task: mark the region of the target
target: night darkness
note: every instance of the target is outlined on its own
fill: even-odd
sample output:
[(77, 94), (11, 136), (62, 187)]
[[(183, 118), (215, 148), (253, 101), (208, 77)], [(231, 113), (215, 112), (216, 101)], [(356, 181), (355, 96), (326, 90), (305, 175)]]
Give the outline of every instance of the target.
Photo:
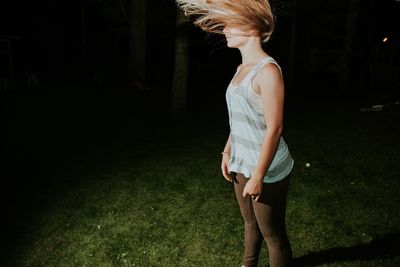
[[(224, 37), (203, 32), (188, 22), (177, 26), (177, 9), (173, 0), (146, 0), (143, 20), (135, 19), (135, 0), (93, 0), (49, 1), (1, 1), (0, 6), (0, 52), (1, 150), (4, 163), (1, 170), (2, 235), (4, 247), (1, 253), (0, 266), (164, 266), (218, 266), (239, 266), (241, 243), (241, 218), (231, 191), (220, 174), (220, 154), (229, 133), (228, 115), (225, 96), (227, 86), (241, 60), (239, 50), (228, 48)], [(271, 1), (277, 20), (276, 30), (264, 47), (282, 67), (285, 84), (285, 139), (296, 163), (289, 195), (287, 223), (299, 267), (331, 263), (335, 266), (400, 266), (400, 252), (394, 249), (400, 242), (398, 200), (399, 178), (400, 32), (399, 28), (400, 0), (337, 0)], [(186, 45), (187, 75), (176, 75), (176, 45), (182, 40)], [(183, 102), (174, 102), (174, 85), (182, 83), (182, 76), (186, 79)], [(353, 208), (366, 216), (363, 220), (352, 213)], [(238, 213), (232, 218), (224, 215), (223, 210)], [(224, 228), (231, 223), (238, 224), (232, 231)], [(177, 238), (181, 230), (192, 237)], [(216, 201), (223, 202), (217, 211), (213, 206)], [(225, 217), (220, 222), (212, 221), (219, 216)], [(186, 179), (195, 179), (191, 187)]]

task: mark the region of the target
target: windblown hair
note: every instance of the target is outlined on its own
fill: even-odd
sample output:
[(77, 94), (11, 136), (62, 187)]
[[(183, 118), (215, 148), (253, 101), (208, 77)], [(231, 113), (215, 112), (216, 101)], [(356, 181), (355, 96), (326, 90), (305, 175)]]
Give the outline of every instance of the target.
[(263, 42), (267, 42), (270, 38), (275, 26), (275, 18), (268, 0), (175, 0), (179, 8), (183, 10), (186, 16), (195, 18), (193, 23), (204, 31), (221, 34), (225, 25), (234, 25), (246, 30), (255, 30), (262, 41)]

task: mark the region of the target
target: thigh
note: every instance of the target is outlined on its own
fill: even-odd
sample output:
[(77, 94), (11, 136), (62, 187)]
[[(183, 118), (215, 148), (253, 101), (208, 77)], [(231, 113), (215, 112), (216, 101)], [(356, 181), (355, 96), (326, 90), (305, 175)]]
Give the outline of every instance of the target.
[(290, 180), (291, 175), (290, 174), (281, 180), (273, 183), (263, 183), (263, 187), (261, 196), (260, 197), (258, 202), (269, 206), (273, 208), (277, 207), (278, 208), (282, 206), (286, 206), (287, 196)]
[(261, 230), (264, 235), (270, 235), (271, 233), (284, 230), (285, 226), (285, 220), (287, 197), (288, 188), (290, 179), (290, 175), (277, 182), (271, 183), (264, 183), (262, 193), (258, 201), (253, 201), (254, 212)]
[(235, 173), (234, 176), (234, 187), (236, 198), (238, 202), (241, 213), (244, 219), (247, 221), (254, 219), (254, 215), (251, 198), (249, 197), (243, 197), (243, 190), (248, 180), (243, 174), (239, 173)]

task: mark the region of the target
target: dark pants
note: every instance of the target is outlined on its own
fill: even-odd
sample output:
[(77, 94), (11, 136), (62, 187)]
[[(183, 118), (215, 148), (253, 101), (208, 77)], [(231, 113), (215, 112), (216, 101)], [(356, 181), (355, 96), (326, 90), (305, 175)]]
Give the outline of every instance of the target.
[(234, 184), (235, 193), (245, 225), (245, 249), (242, 264), (247, 267), (257, 266), (260, 250), (263, 240), (265, 240), (268, 248), (269, 262), (269, 266), (273, 267), (280, 266), (291, 266), (292, 260), (292, 251), (290, 243), (287, 236), (285, 221), (286, 205), (288, 187), (291, 174), (282, 180), (272, 183), (264, 183), (262, 193), (258, 201), (254, 201), (250, 196), (243, 197), (242, 193), (245, 185), (248, 180), (243, 174), (237, 172)]

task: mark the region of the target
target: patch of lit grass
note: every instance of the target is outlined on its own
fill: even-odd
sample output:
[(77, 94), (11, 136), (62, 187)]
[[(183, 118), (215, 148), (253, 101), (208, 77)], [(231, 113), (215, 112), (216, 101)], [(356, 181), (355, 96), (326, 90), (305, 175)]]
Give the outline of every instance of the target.
[[(112, 155), (96, 161), (87, 159), (84, 170), (70, 173), (71, 177), (51, 186), (42, 197), (47, 206), (21, 225), (24, 230), (13, 259), (15, 266), (240, 266), (243, 244), (243, 224), (231, 185), (225, 181), (220, 173), (220, 152), (226, 142), (227, 134), (225, 117), (207, 114), (173, 124), (167, 124), (144, 135), (131, 136), (128, 132), (126, 137), (110, 148)], [(392, 125), (399, 125), (399, 118), (392, 114), (359, 113), (348, 109), (333, 115), (328, 108), (317, 113), (305, 110), (294, 110), (286, 121), (284, 137), (296, 162), (290, 186), (287, 213), (287, 226), (295, 257), (299, 264), (329, 266), (393, 266), (400, 263), (400, 256), (387, 245), (387, 253), (368, 254), (375, 248), (374, 241), (393, 235), (398, 244), (399, 220), (398, 170), (395, 163), (399, 162), (399, 129)], [(268, 259), (265, 243), (258, 266), (264, 266)], [(357, 245), (367, 245), (358, 250)]]

